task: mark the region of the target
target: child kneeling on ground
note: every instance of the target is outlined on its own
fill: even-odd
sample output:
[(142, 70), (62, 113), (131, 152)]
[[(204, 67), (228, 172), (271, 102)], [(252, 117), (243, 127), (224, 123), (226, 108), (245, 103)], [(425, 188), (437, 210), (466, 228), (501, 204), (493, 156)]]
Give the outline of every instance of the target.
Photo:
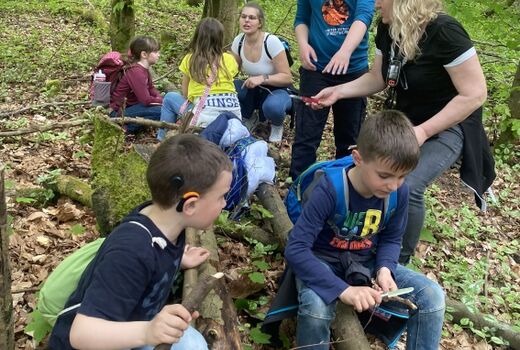
[[(408, 193), (405, 176), (416, 167), (419, 159), (419, 148), (412, 125), (402, 113), (395, 111), (384, 111), (364, 120), (357, 142), (357, 148), (352, 153), (354, 166), (344, 169), (349, 193), (347, 214), (342, 228), (334, 231), (328, 223), (335, 211), (336, 201), (343, 200), (343, 195), (338, 196), (327, 176), (323, 175), (311, 193), (290, 235), (285, 252), (288, 267), (295, 273), (298, 296), (297, 331), (296, 338), (297, 346), (309, 349), (329, 349), (331, 323), (334, 318), (337, 300), (354, 307), (357, 312), (368, 310), (382, 303), (382, 293), (400, 288), (413, 287), (413, 292), (403, 295), (417, 305), (418, 311), (410, 312), (407, 324), (407, 349), (438, 349), (441, 333), (445, 308), (444, 294), (440, 286), (423, 275), (398, 264), (402, 238), (407, 221)], [(384, 220), (385, 201), (393, 191), (397, 191), (397, 204), (388, 221)], [(352, 267), (360, 265), (365, 268), (358, 269)], [(370, 285), (373, 277), (376, 284)]]
[(160, 343), (173, 344), (172, 348), (176, 350), (197, 350), (208, 349), (205, 340), (189, 323), (198, 316), (197, 312), (190, 314), (181, 304), (165, 305), (178, 270), (196, 267), (207, 259), (209, 253), (205, 248), (185, 246), (185, 228), (205, 229), (213, 223), (226, 203), (224, 198), (230, 187), (232, 164), (226, 155), (214, 144), (195, 135), (185, 134), (172, 137), (161, 144), (151, 157), (147, 172), (147, 179), (153, 201), (144, 203), (134, 209), (106, 239), (94, 259), (84, 272), (76, 290), (65, 305), (66, 312), (59, 316), (50, 339), (50, 348), (58, 350), (77, 348), (86, 349), (151, 349)]

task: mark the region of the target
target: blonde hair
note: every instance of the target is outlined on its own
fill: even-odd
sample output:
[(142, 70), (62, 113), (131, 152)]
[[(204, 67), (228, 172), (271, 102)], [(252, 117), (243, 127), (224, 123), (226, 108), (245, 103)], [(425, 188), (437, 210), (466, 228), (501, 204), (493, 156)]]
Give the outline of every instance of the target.
[(412, 60), (420, 54), (420, 50), (418, 45), (421, 38), (428, 23), (434, 20), (443, 9), (441, 0), (394, 0), (392, 11), (393, 15), (389, 30), (390, 36), (394, 42), (398, 44), (401, 54), (408, 60)]

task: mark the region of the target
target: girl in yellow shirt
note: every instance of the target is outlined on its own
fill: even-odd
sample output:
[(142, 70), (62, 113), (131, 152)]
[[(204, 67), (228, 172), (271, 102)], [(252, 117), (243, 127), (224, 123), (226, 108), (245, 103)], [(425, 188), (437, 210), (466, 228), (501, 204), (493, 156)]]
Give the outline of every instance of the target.
[[(177, 117), (192, 108), (196, 121), (195, 126), (205, 127), (224, 112), (231, 112), (241, 119), (240, 106), (233, 80), (239, 69), (238, 64), (234, 56), (224, 51), (224, 27), (219, 21), (213, 18), (205, 18), (199, 22), (189, 46), (189, 52), (182, 60), (179, 68), (183, 74), (182, 85), (182, 94), (176, 93), (170, 93), (165, 97), (161, 111), (161, 121), (176, 122)], [(166, 130), (160, 129), (157, 137), (160, 140), (164, 139)]]

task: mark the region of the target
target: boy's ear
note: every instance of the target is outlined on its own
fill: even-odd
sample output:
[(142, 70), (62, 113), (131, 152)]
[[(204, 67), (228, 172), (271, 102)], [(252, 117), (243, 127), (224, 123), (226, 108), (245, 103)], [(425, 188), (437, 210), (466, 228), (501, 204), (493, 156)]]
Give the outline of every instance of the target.
[(185, 200), (183, 204), (182, 212), (187, 215), (190, 216), (195, 212), (196, 205), (195, 204), (199, 199), (199, 197), (197, 196), (192, 196)]
[(361, 156), (358, 150), (357, 149), (353, 149), (355, 150), (352, 150), (352, 157), (355, 165), (357, 166), (363, 161)]

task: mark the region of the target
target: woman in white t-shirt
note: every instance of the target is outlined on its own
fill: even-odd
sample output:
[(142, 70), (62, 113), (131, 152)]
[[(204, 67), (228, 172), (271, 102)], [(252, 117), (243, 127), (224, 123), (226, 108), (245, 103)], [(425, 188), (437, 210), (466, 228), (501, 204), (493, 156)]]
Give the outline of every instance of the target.
[(253, 120), (253, 111), (258, 108), (260, 120), (269, 120), (271, 124), (270, 142), (280, 142), (283, 134), (283, 122), (285, 117), (290, 111), (292, 107), (292, 102), (286, 89), (292, 82), (292, 77), (284, 47), (279, 38), (262, 30), (265, 24), (264, 12), (260, 6), (254, 3), (248, 3), (242, 8), (239, 22), (242, 33), (235, 37), (231, 49), (239, 61), (242, 71), (249, 76), (245, 81), (235, 79), (235, 85), (241, 105), (241, 113), (245, 123), (250, 129), (256, 125), (257, 120)]

